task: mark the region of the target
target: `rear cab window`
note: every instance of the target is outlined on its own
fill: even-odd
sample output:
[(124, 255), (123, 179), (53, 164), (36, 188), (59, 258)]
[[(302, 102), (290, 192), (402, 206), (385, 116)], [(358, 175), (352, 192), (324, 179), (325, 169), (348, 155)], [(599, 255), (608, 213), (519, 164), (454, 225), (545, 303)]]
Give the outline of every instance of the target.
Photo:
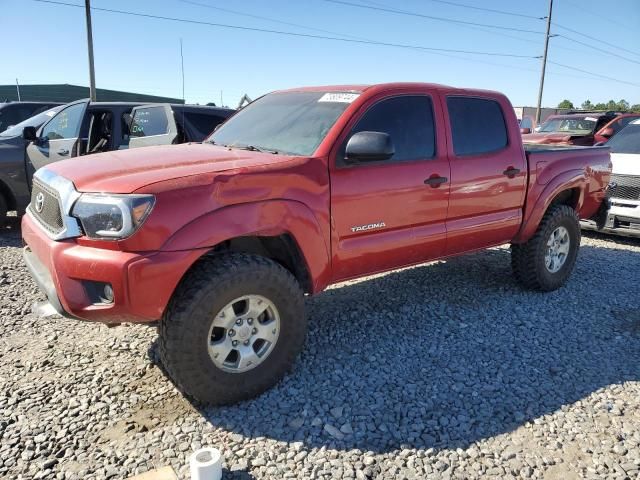
[(506, 124), (501, 105), (495, 100), (486, 98), (459, 96), (448, 96), (447, 103), (454, 152), (456, 156), (469, 156), (487, 154), (505, 149), (509, 144)]
[(129, 133), (130, 137), (145, 137), (159, 135), (164, 135), (169, 133), (169, 121), (166, 115), (165, 110), (162, 106), (153, 106), (151, 107), (139, 108), (134, 112)]

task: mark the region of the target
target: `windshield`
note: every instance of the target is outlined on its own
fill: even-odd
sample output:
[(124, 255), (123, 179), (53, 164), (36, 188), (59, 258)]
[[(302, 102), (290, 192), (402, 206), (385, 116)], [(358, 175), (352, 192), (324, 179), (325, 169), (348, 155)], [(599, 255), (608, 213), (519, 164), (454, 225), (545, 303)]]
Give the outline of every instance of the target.
[(359, 94), (336, 92), (287, 92), (269, 94), (250, 104), (231, 118), (209, 137), (208, 141), (231, 147), (256, 149), (292, 155), (308, 156), (313, 154), (337, 119)]
[(544, 123), (538, 132), (545, 133), (553, 133), (551, 132), (565, 133), (577, 135), (587, 135), (594, 132), (597, 122), (597, 118), (585, 116), (587, 117), (555, 118), (553, 118)]
[(25, 120), (4, 131), (0, 133), (0, 136), (7, 137), (12, 137), (22, 135), (24, 127), (31, 126), (38, 128), (52, 117), (61, 110), (63, 106), (59, 106), (36, 115)]
[(610, 147), (612, 153), (640, 154), (640, 123), (632, 123), (623, 129), (608, 141), (605, 145)]

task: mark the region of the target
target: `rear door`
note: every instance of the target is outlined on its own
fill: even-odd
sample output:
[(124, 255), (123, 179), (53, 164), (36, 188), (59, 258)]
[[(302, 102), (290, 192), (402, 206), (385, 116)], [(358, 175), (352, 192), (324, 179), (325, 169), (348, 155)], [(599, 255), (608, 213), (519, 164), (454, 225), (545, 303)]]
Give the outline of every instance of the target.
[[(332, 153), (331, 190), (332, 259), (335, 281), (419, 262), (426, 259), (443, 256), (446, 237), (445, 224), (449, 195), (449, 164), (443, 135), (442, 114), (437, 99), (423, 92), (407, 93), (374, 97), (361, 107), (338, 140)], [(346, 144), (353, 134), (362, 131), (377, 131), (389, 134), (395, 148), (395, 155), (389, 160), (345, 165), (344, 154)]]
[(40, 128), (38, 140), (30, 143), (26, 149), (27, 165), (32, 174), (36, 170), (50, 163), (70, 158), (78, 154), (80, 130), (83, 122), (89, 101), (83, 100), (71, 104), (65, 107)]
[(444, 98), (448, 123), (449, 155), (451, 170), (451, 189), (447, 222), (447, 254), (449, 255), (507, 242), (517, 233), (521, 223), (527, 173), (527, 166), (518, 132), (512, 129), (511, 134), (513, 138), (509, 138), (508, 121), (516, 125), (515, 115), (506, 101), (500, 103), (497, 99), (473, 96), (449, 95)]
[(151, 104), (132, 108), (131, 121), (129, 128), (130, 139), (129, 140), (129, 148), (135, 148), (156, 145), (169, 145), (177, 142), (179, 134), (173, 111), (169, 104)]

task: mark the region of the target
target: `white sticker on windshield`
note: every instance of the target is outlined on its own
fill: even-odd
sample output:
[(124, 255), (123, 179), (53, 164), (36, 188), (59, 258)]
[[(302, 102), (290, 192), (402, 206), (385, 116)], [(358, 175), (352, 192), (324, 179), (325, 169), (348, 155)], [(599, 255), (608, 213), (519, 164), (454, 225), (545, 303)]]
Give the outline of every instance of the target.
[(46, 115), (50, 117), (53, 117), (55, 115), (56, 111), (52, 110), (45, 112), (45, 116)]
[(597, 118), (591, 117), (585, 117), (585, 120), (591, 121), (595, 121), (593, 122), (597, 121)]
[(348, 93), (335, 92), (331, 93), (325, 93), (317, 102), (327, 102), (348, 103), (352, 103), (355, 99), (359, 97), (360, 94), (356, 93)]

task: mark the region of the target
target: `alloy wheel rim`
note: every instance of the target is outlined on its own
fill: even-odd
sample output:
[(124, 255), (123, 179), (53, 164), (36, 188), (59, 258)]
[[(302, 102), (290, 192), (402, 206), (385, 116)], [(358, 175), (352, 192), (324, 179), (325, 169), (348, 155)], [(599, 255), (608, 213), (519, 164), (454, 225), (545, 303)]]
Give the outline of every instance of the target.
[(570, 238), (568, 230), (564, 227), (560, 226), (551, 233), (547, 242), (545, 256), (545, 266), (550, 273), (557, 273), (565, 264), (569, 254), (570, 246)]
[(273, 350), (278, 339), (280, 328), (280, 315), (273, 302), (262, 296), (253, 294), (239, 297), (231, 301), (215, 315), (209, 330), (209, 334), (207, 338), (209, 355), (216, 366), (224, 371), (232, 373), (242, 373), (250, 370), (263, 363)]

